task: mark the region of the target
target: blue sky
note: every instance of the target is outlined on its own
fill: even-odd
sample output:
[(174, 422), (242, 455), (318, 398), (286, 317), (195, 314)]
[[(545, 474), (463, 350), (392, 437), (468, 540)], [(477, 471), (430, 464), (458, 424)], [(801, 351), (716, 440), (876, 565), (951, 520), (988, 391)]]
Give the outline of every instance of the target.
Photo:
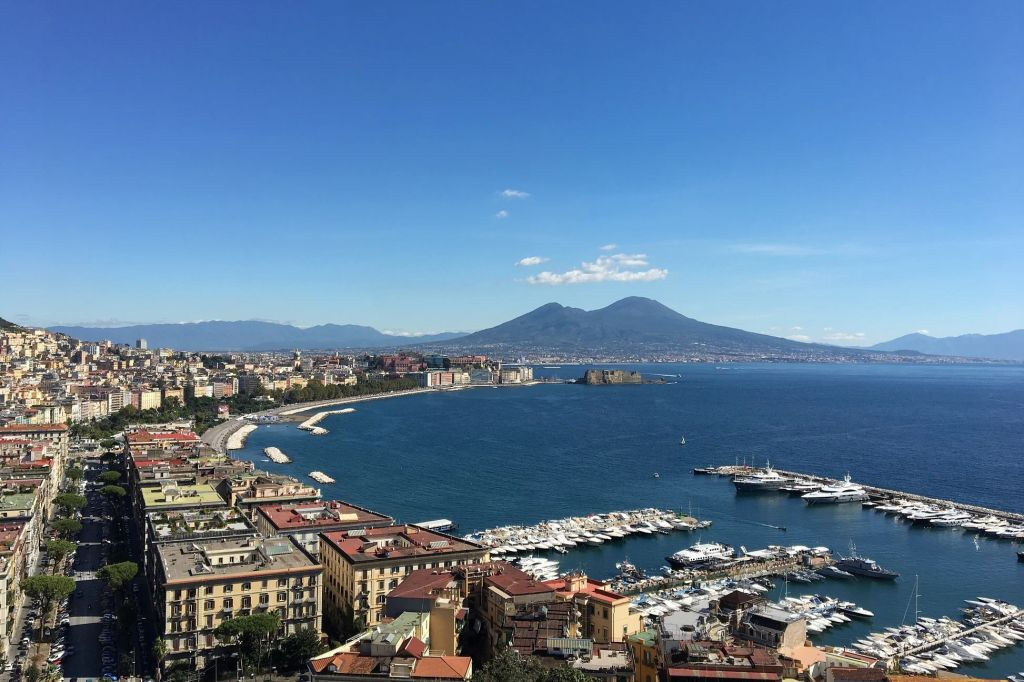
[(266, 319), (296, 323), (353, 322), (404, 332), (478, 329), (551, 301), (592, 309), (629, 295), (650, 296), (696, 319), (797, 338), (860, 344), (927, 328), (934, 336), (1024, 328), (1024, 3), (996, 2), (367, 3), (7, 3), (0, 10), (0, 253), (5, 272), (0, 316), (31, 324)]

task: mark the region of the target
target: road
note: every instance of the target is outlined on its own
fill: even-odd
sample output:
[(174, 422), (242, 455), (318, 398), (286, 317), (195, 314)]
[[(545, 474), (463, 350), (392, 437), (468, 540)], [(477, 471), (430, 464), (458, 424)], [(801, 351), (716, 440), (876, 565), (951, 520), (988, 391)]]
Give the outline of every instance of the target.
[[(65, 677), (98, 678), (102, 673), (100, 637), (102, 626), (104, 584), (94, 574), (103, 564), (103, 552), (102, 547), (103, 529), (107, 522), (101, 516), (102, 503), (98, 491), (87, 488), (86, 494), (88, 503), (82, 517), (83, 529), (79, 537), (75, 566), (76, 591), (69, 601), (69, 611), (70, 627), (66, 639), (74, 648), (74, 654), (65, 661), (64, 672)], [(87, 473), (87, 480), (94, 479), (96, 472)]]

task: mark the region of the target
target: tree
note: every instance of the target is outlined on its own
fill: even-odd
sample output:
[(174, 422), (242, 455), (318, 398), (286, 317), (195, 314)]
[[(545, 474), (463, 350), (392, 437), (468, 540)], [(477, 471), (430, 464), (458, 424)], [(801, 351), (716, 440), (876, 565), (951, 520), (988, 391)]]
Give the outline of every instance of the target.
[(281, 642), (280, 647), (283, 666), (287, 669), (293, 669), (301, 667), (304, 663), (324, 649), (320, 636), (312, 628), (302, 630), (286, 637)]
[(85, 507), (86, 503), (86, 498), (81, 495), (70, 493), (63, 493), (53, 498), (54, 505), (61, 509), (63, 514), (67, 515), (71, 513), (79, 510)]
[(116, 485), (105, 485), (99, 490), (102, 494), (111, 498), (117, 497), (118, 498), (123, 498), (127, 494), (125, 489), (123, 487)]
[(137, 575), (139, 567), (137, 563), (130, 561), (127, 561), (118, 563), (105, 565), (98, 570), (96, 576), (104, 581), (111, 590), (116, 592), (119, 591)]
[(73, 466), (67, 469), (66, 474), (67, 478), (74, 482), (80, 481), (83, 477), (84, 473), (81, 467), (77, 466)]
[(62, 561), (66, 556), (75, 551), (77, 544), (66, 540), (58, 539), (48, 541), (45, 546), (46, 552), (58, 562)]
[(102, 482), (107, 484), (111, 484), (115, 483), (120, 480), (121, 476), (120, 472), (110, 470), (112, 471), (106, 471), (100, 474), (98, 478)]
[(269, 643), (269, 639), (280, 628), (280, 619), (277, 613), (259, 613), (251, 615), (236, 617), (223, 622), (215, 629), (214, 634), (221, 640), (235, 642), (238, 646), (239, 654), (244, 669), (246, 657), (252, 660), (258, 673)]
[(105, 449), (109, 450), (115, 447), (116, 442), (113, 438), (107, 438), (100, 441), (100, 446)]
[(152, 654), (156, 664), (156, 679), (161, 681), (162, 663), (168, 653), (166, 643), (162, 636), (158, 636), (152, 647)]
[(40, 621), (42, 629), (52, 604), (69, 596), (75, 590), (75, 582), (72, 578), (61, 575), (36, 575), (22, 579), (19, 587), (28, 597), (39, 600), (42, 604), (41, 612), (43, 616)]
[(588, 678), (578, 669), (567, 667), (562, 667), (546, 669), (534, 658), (521, 656), (514, 649), (504, 649), (473, 675), (473, 682), (586, 682)]
[(51, 527), (57, 531), (63, 538), (68, 539), (73, 537), (82, 530), (83, 526), (81, 522), (75, 519), (58, 519), (52, 522)]

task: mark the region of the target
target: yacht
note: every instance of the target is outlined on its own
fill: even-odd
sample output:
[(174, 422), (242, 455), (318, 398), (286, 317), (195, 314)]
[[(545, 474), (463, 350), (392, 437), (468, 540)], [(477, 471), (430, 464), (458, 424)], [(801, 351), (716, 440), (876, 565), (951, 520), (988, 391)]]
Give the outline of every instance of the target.
[(853, 502), (859, 502), (869, 499), (869, 495), (861, 485), (852, 483), (848, 473), (841, 484), (822, 487), (819, 491), (811, 492), (801, 496), (809, 504), (831, 504)]
[(791, 481), (773, 470), (769, 462), (763, 472), (755, 472), (747, 475), (734, 477), (733, 482), (738, 492), (776, 491)]
[(736, 551), (730, 546), (719, 543), (698, 543), (666, 557), (666, 561), (674, 568), (681, 568), (694, 567), (714, 561), (725, 560), (733, 558)]

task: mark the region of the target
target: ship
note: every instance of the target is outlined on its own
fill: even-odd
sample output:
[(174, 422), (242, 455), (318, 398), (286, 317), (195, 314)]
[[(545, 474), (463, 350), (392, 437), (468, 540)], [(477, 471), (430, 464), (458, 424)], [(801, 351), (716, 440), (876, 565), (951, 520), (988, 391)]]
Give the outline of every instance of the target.
[(850, 555), (841, 559), (835, 563), (835, 567), (852, 575), (885, 580), (892, 580), (900, 576), (898, 573), (882, 567), (874, 560), (863, 557), (857, 556), (855, 547), (851, 542), (850, 549)]
[(774, 491), (778, 490), (791, 481), (774, 471), (769, 462), (763, 472), (755, 472), (747, 475), (734, 477), (733, 482), (738, 492)]
[(731, 559), (735, 554), (735, 550), (730, 546), (719, 543), (697, 543), (686, 549), (681, 550), (664, 558), (674, 568), (689, 568), (701, 566), (712, 562)]

